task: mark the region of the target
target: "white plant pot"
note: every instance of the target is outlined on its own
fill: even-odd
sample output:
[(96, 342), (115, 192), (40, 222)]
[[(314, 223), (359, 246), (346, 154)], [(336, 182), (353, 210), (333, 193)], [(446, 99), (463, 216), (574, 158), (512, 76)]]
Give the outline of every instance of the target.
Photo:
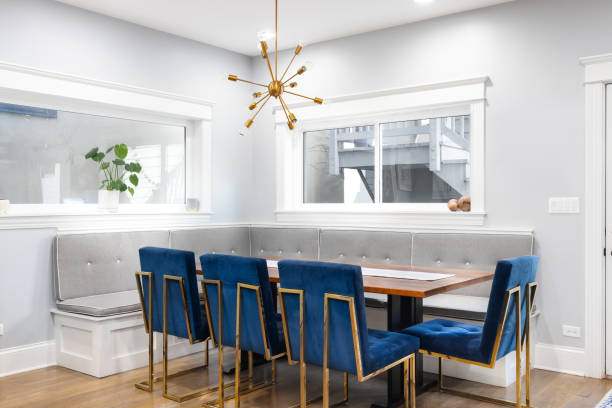
[(114, 190), (111, 191), (102, 189), (98, 191), (98, 208), (109, 211), (117, 211), (119, 204), (119, 199), (120, 191)]

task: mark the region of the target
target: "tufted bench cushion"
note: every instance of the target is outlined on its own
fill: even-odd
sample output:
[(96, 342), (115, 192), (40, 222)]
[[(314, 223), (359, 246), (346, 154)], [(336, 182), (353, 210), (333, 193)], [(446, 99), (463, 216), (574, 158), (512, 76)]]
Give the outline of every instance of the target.
[(98, 317), (108, 316), (140, 311), (141, 308), (139, 296), (137, 290), (124, 291), (76, 298), (57, 302), (57, 309), (64, 311)]
[(278, 257), (294, 259), (318, 259), (319, 231), (317, 228), (289, 228), (251, 227), (251, 256), (256, 257)]
[(250, 250), (249, 227), (214, 227), (185, 230), (176, 230), (170, 231), (170, 248), (194, 252), (196, 255), (196, 263), (199, 263), (199, 256), (207, 253), (211, 253), (246, 256), (250, 256)]

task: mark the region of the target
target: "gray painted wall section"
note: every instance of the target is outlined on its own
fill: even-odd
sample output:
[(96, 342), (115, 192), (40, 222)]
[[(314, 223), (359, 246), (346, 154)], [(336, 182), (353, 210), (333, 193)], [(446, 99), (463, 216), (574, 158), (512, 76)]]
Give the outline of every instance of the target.
[[(313, 61), (316, 68), (298, 78), (300, 93), (313, 96), (326, 97), (486, 75), (491, 76), (492, 86), (487, 90), (486, 129), (486, 228), (526, 227), (535, 229), (536, 245), (535, 252), (542, 257), (538, 278), (541, 283), (537, 303), (542, 312), (538, 327), (538, 341), (546, 343), (582, 347), (585, 340), (563, 337), (561, 326), (567, 324), (584, 327), (584, 215), (552, 215), (547, 213), (547, 198), (554, 196), (577, 196), (584, 199), (584, 109), (583, 70), (578, 63), (579, 57), (612, 52), (611, 2), (604, 0), (519, 0), (498, 6), (307, 46), (296, 60), (297, 66), (307, 60)], [(275, 174), (274, 131), (272, 117), (268, 109), (253, 127), (254, 150), (252, 222), (270, 222), (274, 220), (275, 186), (270, 183)], [(256, 81), (266, 79), (266, 69), (260, 58), (252, 58)], [(284, 51), (280, 66), (292, 56)]]
[[(221, 79), (221, 73), (230, 71), (245, 77), (250, 75), (250, 58), (233, 52), (177, 37), (47, 0), (0, 0), (0, 61), (52, 71), (198, 97), (215, 102), (213, 110), (213, 203), (214, 221), (245, 221), (248, 216), (248, 200), (251, 177), (251, 139), (239, 136), (238, 131), (242, 127), (240, 114), (248, 112), (246, 106), (250, 98), (250, 90)], [(0, 337), (0, 349), (52, 339), (53, 335), (49, 310), (52, 297), (51, 262), (53, 230), (22, 230), (18, 231), (0, 231), (0, 322), (5, 324), (5, 335)]]
[(49, 309), (54, 306), (53, 281), (51, 272), (53, 259), (51, 250), (55, 233), (54, 229), (25, 229), (21, 230), (0, 230), (0, 322), (4, 324), (4, 335), (0, 337), (0, 349), (45, 341), (53, 338), (53, 325)]

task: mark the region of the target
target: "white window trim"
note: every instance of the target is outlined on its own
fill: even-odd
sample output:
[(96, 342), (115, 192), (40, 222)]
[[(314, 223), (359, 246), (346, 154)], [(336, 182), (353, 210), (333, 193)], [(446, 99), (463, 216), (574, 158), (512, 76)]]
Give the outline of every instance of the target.
[(82, 113), (182, 126), (186, 127), (186, 197), (200, 199), (200, 210), (196, 212), (187, 212), (184, 205), (142, 204), (121, 204), (117, 213), (110, 213), (99, 210), (95, 204), (74, 205), (56, 204), (12, 204), (8, 214), (0, 216), (0, 229), (51, 227), (69, 231), (94, 230), (114, 230), (141, 226), (145, 221), (150, 228), (163, 228), (175, 226), (197, 226), (208, 222), (211, 215), (211, 146), (212, 140), (211, 127), (213, 103), (202, 99), (115, 83), (101, 81), (0, 62), (0, 102)]
[[(326, 99), (324, 107), (302, 102), (289, 107), (299, 120), (294, 132), (288, 129), (285, 116), (279, 104), (275, 109), (277, 200), (276, 221), (287, 223), (334, 225), (348, 225), (353, 224), (379, 226), (477, 226), (484, 225), (485, 213), (485, 120), (486, 88), (489, 81), (488, 76), (471, 79), (401, 88)], [(361, 204), (303, 204), (303, 133), (310, 130), (378, 124), (384, 122), (418, 119), (443, 115), (462, 115), (471, 114), (470, 179), (472, 211), (467, 213), (449, 211), (445, 204), (391, 203)], [(377, 143), (375, 161), (379, 163), (381, 151)], [(381, 189), (379, 175), (375, 187), (379, 197)], [(377, 136), (379, 129), (375, 126)]]

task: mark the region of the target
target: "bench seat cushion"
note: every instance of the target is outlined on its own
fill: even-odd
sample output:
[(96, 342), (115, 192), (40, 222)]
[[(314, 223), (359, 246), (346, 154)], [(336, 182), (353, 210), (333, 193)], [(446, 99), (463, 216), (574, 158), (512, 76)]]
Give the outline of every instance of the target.
[[(440, 294), (423, 299), (423, 314), (428, 315), (460, 319), (478, 321), (484, 321), (485, 319), (489, 298), (487, 297), (447, 294)], [(386, 295), (374, 293), (365, 293), (366, 307), (382, 308), (386, 307), (387, 299)]]
[(423, 299), (423, 314), (452, 318), (479, 321), (484, 321), (489, 301), (488, 297), (449, 294), (440, 294)]
[(57, 302), (57, 308), (63, 311), (100, 317), (122, 314), (141, 310), (140, 300), (137, 289), (136, 290), (126, 291), (83, 297), (77, 298)]

